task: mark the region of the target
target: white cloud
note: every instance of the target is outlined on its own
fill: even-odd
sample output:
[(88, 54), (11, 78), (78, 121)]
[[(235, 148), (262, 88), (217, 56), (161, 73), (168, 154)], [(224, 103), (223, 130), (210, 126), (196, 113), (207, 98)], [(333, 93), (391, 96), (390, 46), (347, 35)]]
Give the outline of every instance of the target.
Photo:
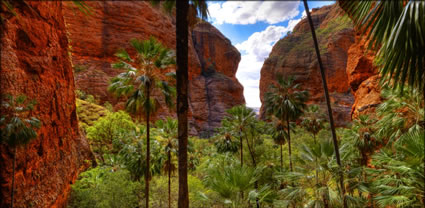
[(260, 72), (264, 61), (268, 56), (273, 47), (274, 43), (284, 36), (288, 31), (292, 31), (293, 27), (301, 20), (297, 19), (295, 20), (290, 20), (287, 27), (281, 26), (268, 26), (264, 31), (258, 32), (253, 33), (247, 40), (239, 44), (236, 44), (235, 47), (244, 54), (241, 58), (238, 69), (237, 73), (237, 77), (244, 87), (244, 95), (246, 100), (247, 106), (252, 107), (260, 107), (261, 103), (259, 97), (259, 86)]
[(298, 8), (300, 3), (299, 1), (250, 1), (246, 2), (238, 1), (227, 1), (223, 3), (210, 3), (208, 7), (211, 16), (214, 24), (221, 24), (225, 23), (234, 24), (254, 24), (258, 22), (265, 22), (270, 24), (274, 24), (288, 20), (293, 18), (297, 16), (299, 12)]

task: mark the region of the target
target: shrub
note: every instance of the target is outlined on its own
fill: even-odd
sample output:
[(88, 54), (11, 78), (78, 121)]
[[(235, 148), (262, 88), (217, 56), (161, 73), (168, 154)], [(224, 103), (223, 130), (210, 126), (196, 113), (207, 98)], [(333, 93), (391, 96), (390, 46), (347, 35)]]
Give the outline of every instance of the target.
[(72, 191), (68, 205), (68, 208), (133, 208), (138, 206), (139, 198), (142, 187), (140, 183), (131, 181), (128, 171), (119, 169), (115, 170), (111, 168), (104, 168), (98, 167), (85, 172), (80, 175), (80, 177), (72, 187)]

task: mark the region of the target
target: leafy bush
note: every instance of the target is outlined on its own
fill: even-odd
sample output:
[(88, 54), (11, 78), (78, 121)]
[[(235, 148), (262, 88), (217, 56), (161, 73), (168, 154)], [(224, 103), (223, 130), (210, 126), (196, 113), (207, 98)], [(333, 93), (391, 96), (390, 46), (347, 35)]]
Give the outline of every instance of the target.
[(140, 192), (142, 189), (141, 183), (131, 181), (128, 171), (120, 169), (116, 170), (109, 168), (98, 167), (85, 172), (81, 174), (79, 180), (72, 186), (72, 190), (68, 206), (68, 208), (132, 208), (137, 207), (140, 200)]
[(87, 128), (87, 136), (92, 146), (93, 151), (98, 154), (99, 159), (101, 159), (104, 163), (104, 154), (113, 153), (117, 153), (121, 150), (124, 140), (128, 140), (131, 133), (136, 130), (136, 126), (133, 122), (131, 117), (127, 113), (123, 111), (118, 111), (120, 112), (110, 113), (93, 123), (93, 126)]

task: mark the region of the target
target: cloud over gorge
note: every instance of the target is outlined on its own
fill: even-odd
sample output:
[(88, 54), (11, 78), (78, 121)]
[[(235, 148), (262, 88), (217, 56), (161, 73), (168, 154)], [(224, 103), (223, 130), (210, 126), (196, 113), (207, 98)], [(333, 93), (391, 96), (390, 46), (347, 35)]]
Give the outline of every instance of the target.
[(295, 20), (290, 20), (287, 27), (281, 26), (276, 26), (272, 25), (267, 27), (264, 31), (258, 32), (253, 33), (247, 40), (239, 44), (234, 45), (242, 54), (241, 61), (239, 65), (239, 69), (237, 73), (237, 77), (244, 87), (244, 95), (248, 105), (255, 107), (261, 106), (259, 99), (259, 87), (260, 71), (264, 61), (268, 56), (273, 47), (274, 43), (284, 36), (287, 32), (292, 31), (293, 27), (301, 20), (297, 19)]
[(291, 19), (295, 17), (300, 13), (298, 9), (300, 2), (298, 1), (265, 1), (261, 2), (253, 1), (242, 2), (238, 1), (229, 1), (222, 3), (211, 3), (208, 8), (211, 16), (215, 24), (221, 24), (225, 23), (232, 24), (254, 24), (258, 22), (265, 22), (270, 24), (274, 24)]

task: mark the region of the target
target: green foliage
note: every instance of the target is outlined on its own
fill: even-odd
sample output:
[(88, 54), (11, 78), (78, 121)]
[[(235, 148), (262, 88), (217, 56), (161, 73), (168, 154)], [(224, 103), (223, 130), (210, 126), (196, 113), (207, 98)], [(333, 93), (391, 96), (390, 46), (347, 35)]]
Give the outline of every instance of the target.
[(76, 183), (72, 186), (72, 190), (68, 205), (69, 208), (133, 208), (138, 206), (139, 196), (140, 196), (141, 184), (138, 182), (131, 181), (130, 175), (127, 170), (98, 167), (81, 174)]
[(175, 88), (171, 87), (168, 83), (159, 76), (158, 70), (162, 70), (174, 64), (174, 52), (165, 47), (159, 42), (155, 38), (151, 37), (150, 39), (142, 41), (135, 39), (130, 40), (130, 44), (137, 54), (133, 59), (126, 50), (122, 49), (118, 50), (116, 54), (120, 61), (112, 65), (115, 68), (126, 70), (125, 71), (112, 79), (108, 90), (119, 97), (123, 96), (127, 96), (126, 108), (128, 112), (140, 115), (144, 115), (146, 112), (155, 113), (159, 102), (156, 97), (151, 97), (150, 94), (155, 89), (159, 90), (164, 96), (167, 106), (171, 107), (173, 104), (172, 99), (176, 93)]
[(96, 121), (100, 118), (106, 116), (109, 112), (108, 110), (103, 107), (99, 105), (88, 102), (80, 99), (76, 99), (76, 101), (77, 115), (79, 119), (79, 124), (81, 128), (82, 126), (85, 131), (87, 127), (88, 127), (93, 125), (95, 121)]
[(123, 111), (119, 111), (114, 113), (110, 113), (94, 122), (92, 126), (87, 128), (87, 137), (89, 140), (93, 150), (101, 161), (105, 163), (104, 154), (118, 153), (121, 149), (123, 144), (128, 140), (132, 132), (136, 131), (136, 126), (133, 122), (131, 117)]
[[(131, 175), (134, 180), (139, 180), (145, 175), (147, 167), (146, 158), (146, 145), (143, 144), (145, 137), (146, 128), (143, 126), (139, 126), (139, 130), (132, 132), (134, 134), (129, 137), (130, 139), (129, 141), (123, 144), (122, 148), (119, 152), (120, 158), (120, 163), (129, 171)], [(160, 143), (156, 140), (150, 140), (151, 154), (151, 165), (149, 170), (151, 176), (160, 174), (165, 162), (166, 157), (163, 153)]]
[(375, 61), (380, 67), (380, 72), (383, 78), (382, 82), (386, 84), (391, 84), (396, 88), (400, 88), (402, 92), (406, 82), (410, 87), (415, 88), (424, 93), (424, 88), (425, 72), (424, 68), (425, 60), (425, 53), (423, 49), (425, 46), (425, 17), (424, 13), (425, 9), (425, 2), (421, 1), (380, 1), (376, 2), (368, 1), (341, 1), (340, 6), (349, 13), (354, 21), (355, 25), (364, 31), (369, 33), (366, 37), (369, 42), (369, 48), (378, 51)]
[(114, 109), (112, 104), (107, 101), (102, 105), (109, 111), (112, 112), (114, 112)]
[(32, 116), (32, 111), (36, 103), (35, 100), (28, 101), (26, 95), (20, 95), (16, 97), (10, 95), (6, 95), (4, 100), (2, 100), (1, 104), (2, 114), (0, 117), (0, 142), (4, 143), (11, 147), (11, 148), (15, 148), (20, 145), (28, 144), (31, 140), (36, 138), (37, 134), (36, 130), (40, 127), (41, 123), (36, 117)]
[(73, 66), (74, 73), (78, 73), (83, 72), (87, 70), (87, 66), (83, 65), (79, 65), (77, 64)]

